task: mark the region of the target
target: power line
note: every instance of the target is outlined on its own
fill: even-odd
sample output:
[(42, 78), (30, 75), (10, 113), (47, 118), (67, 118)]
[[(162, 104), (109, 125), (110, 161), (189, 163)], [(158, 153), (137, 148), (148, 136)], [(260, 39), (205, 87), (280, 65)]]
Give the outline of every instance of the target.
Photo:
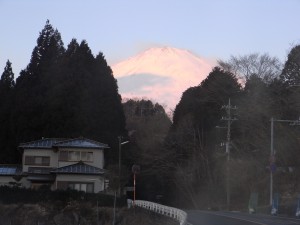
[(227, 121), (227, 132), (226, 151), (227, 156), (226, 177), (226, 184), (227, 202), (227, 208), (229, 211), (230, 207), (230, 170), (229, 166), (230, 156), (231, 138), (231, 124), (234, 123), (232, 122), (237, 120), (237, 118), (233, 117), (232, 116), (232, 110), (237, 110), (237, 106), (233, 106), (232, 107), (231, 102), (229, 97), (228, 105), (224, 105), (223, 104), (222, 109), (225, 109), (227, 114), (226, 117), (222, 117), (221, 121), (222, 120)]

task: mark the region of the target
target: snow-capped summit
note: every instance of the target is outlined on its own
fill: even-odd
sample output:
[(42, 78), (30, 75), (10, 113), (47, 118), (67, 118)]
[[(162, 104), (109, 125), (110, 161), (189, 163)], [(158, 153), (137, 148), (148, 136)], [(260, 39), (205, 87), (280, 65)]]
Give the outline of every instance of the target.
[(196, 86), (208, 75), (215, 63), (203, 58), (201, 58), (186, 50), (169, 47), (163, 47), (159, 48), (151, 48), (135, 56), (112, 66), (112, 68), (114, 75), (118, 80), (119, 90), (123, 98), (141, 97), (150, 99), (161, 104), (165, 105), (169, 108), (174, 108), (179, 101), (180, 98), (183, 91), (192, 86)]

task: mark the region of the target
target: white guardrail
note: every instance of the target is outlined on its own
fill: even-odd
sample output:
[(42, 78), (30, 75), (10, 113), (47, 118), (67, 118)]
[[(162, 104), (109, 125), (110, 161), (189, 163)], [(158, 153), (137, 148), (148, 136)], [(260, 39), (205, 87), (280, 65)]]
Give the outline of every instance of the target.
[(134, 204), (136, 206), (141, 207), (154, 212), (157, 213), (168, 216), (175, 219), (175, 220), (179, 221), (180, 225), (186, 225), (190, 224), (187, 221), (187, 213), (182, 210), (175, 208), (167, 206), (152, 202), (140, 200), (136, 200)]

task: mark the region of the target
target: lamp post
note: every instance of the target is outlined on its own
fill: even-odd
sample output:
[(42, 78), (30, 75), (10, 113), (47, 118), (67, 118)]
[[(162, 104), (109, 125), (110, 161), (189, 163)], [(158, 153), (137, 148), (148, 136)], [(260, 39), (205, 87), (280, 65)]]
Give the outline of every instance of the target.
[(121, 196), (121, 151), (122, 145), (129, 143), (129, 141), (126, 141), (122, 142), (122, 136), (118, 136), (119, 146), (119, 175), (118, 190), (119, 196)]
[(272, 206), (273, 200), (273, 176), (275, 161), (274, 143), (274, 122), (278, 122), (289, 123), (292, 125), (300, 125), (300, 119), (296, 120), (279, 120), (275, 119), (272, 117), (270, 121), (271, 123), (271, 132), (270, 155), (270, 206)]

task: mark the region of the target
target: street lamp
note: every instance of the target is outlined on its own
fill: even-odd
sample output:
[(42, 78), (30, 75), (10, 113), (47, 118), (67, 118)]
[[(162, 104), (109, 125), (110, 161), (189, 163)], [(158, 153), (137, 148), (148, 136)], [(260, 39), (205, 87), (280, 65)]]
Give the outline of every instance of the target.
[(296, 120), (277, 120), (272, 117), (271, 120), (271, 136), (270, 151), (271, 149), (270, 156), (270, 206), (272, 206), (273, 200), (273, 175), (275, 162), (274, 149), (274, 122), (280, 122), (289, 123), (292, 125), (300, 125), (300, 119)]
[(118, 190), (119, 196), (121, 196), (121, 151), (122, 145), (124, 145), (130, 142), (128, 141), (126, 141), (122, 142), (122, 136), (118, 136), (119, 144), (119, 178), (118, 187), (119, 185)]

